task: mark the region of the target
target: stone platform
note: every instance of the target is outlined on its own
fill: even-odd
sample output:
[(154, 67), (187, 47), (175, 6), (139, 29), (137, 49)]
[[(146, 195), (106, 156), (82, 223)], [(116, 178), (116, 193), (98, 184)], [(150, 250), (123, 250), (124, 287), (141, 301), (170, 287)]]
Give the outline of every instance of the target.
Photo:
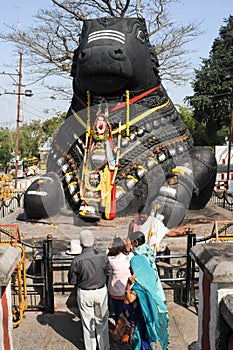
[[(64, 348), (68, 350), (76, 349), (83, 350), (83, 346), (80, 321), (75, 312), (75, 300), (72, 301), (72, 295), (66, 296), (57, 296), (55, 298), (55, 308), (56, 312), (52, 315), (39, 312), (26, 311), (23, 320), (17, 328), (13, 330), (14, 344), (14, 350), (63, 350)], [(52, 218), (38, 222), (26, 222), (17, 220), (17, 217), (23, 213), (23, 209), (18, 209), (17, 212), (8, 215), (1, 223), (10, 224), (15, 223), (19, 225), (19, 230), (25, 241), (34, 243), (43, 241), (49, 233), (52, 235), (54, 244), (63, 253), (70, 248), (70, 241), (78, 236), (80, 231), (85, 227), (74, 225), (73, 213), (66, 211)], [(169, 350), (186, 350), (191, 343), (197, 340), (198, 326), (198, 317), (195, 309), (191, 307), (187, 308), (171, 299), (168, 295), (168, 300), (167, 304), (169, 312), (169, 331), (170, 339)], [(192, 228), (198, 237), (202, 237), (211, 233), (215, 220), (232, 220), (232, 213), (209, 203), (203, 210), (195, 211), (188, 211), (183, 223), (183, 225)], [(128, 225), (133, 217), (127, 217), (114, 219), (113, 221), (101, 221), (96, 225), (89, 225), (88, 228), (93, 230), (97, 243), (103, 250), (109, 243), (116, 234), (124, 239), (127, 235)], [(172, 254), (186, 254), (187, 240), (186, 236), (178, 237), (166, 237), (162, 243), (168, 246)], [(126, 350), (126, 346), (116, 343), (110, 332), (111, 344), (111, 350), (121, 349)], [(113, 322), (110, 318), (110, 329), (113, 329)], [(160, 349), (156, 344), (153, 349)]]

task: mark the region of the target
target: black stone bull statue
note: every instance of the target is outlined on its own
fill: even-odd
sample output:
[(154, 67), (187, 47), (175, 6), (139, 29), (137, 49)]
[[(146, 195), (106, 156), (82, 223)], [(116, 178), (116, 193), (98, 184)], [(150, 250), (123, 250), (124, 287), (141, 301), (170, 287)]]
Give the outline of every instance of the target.
[[(65, 121), (61, 126), (53, 142), (52, 147), (47, 163), (47, 171), (54, 174), (48, 176), (49, 181), (53, 178), (59, 200), (54, 199), (53, 188), (47, 185), (47, 195), (40, 196), (40, 191), (43, 192), (43, 182), (47, 183), (46, 177), (39, 183), (40, 179), (36, 180), (25, 193), (25, 212), (29, 218), (39, 218), (50, 215), (51, 209), (53, 214), (61, 208), (61, 191), (69, 206), (77, 216), (87, 220), (98, 219), (102, 216), (109, 219), (135, 212), (141, 205), (147, 205), (164, 216), (164, 223), (169, 229), (181, 223), (188, 209), (202, 209), (211, 198), (216, 176), (216, 160), (210, 149), (194, 147), (192, 137), (183, 122), (161, 83), (158, 70), (158, 61), (154, 50), (149, 41), (145, 20), (137, 18), (100, 18), (84, 21), (79, 47), (75, 50), (72, 69), (73, 85), (73, 99)], [(44, 206), (38, 205), (39, 198)]]

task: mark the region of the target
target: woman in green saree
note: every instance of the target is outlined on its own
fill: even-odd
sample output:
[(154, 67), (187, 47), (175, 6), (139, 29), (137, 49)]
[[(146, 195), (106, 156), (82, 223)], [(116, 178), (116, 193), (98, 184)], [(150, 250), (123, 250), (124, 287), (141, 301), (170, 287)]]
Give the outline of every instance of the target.
[(134, 303), (135, 306), (133, 311), (129, 318), (130, 322), (136, 324), (132, 338), (132, 346), (133, 350), (147, 350), (152, 349), (152, 342), (159, 342), (161, 346), (162, 350), (167, 350), (168, 346), (168, 312), (165, 304), (156, 291), (156, 281), (154, 271), (147, 260), (144, 256), (136, 255), (130, 260), (131, 272), (132, 276), (128, 280), (125, 293), (125, 303), (127, 304)]

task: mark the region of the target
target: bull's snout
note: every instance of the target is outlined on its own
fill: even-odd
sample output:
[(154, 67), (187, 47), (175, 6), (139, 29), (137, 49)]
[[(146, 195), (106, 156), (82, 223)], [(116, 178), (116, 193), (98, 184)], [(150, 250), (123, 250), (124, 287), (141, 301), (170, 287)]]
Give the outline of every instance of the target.
[(121, 89), (123, 89), (132, 77), (133, 73), (132, 65), (129, 58), (127, 56), (125, 49), (118, 45), (112, 46), (102, 46), (88, 47), (82, 50), (79, 55), (77, 65), (77, 84), (83, 89), (91, 89), (96, 92), (101, 93), (110, 93), (116, 90), (116, 86)]
[(81, 64), (85, 62), (90, 59), (94, 60), (100, 58), (104, 60), (107, 60), (111, 59), (121, 61), (125, 61), (127, 58), (126, 52), (125, 52), (124, 48), (118, 47), (114, 48), (108, 47), (96, 47), (92, 48), (87, 48), (82, 51), (79, 55), (79, 61)]

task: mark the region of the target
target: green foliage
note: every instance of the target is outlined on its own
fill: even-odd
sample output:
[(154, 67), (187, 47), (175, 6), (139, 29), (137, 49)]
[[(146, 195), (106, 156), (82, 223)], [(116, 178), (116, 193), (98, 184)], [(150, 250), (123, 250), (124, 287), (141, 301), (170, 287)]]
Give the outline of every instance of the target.
[(223, 144), (227, 135), (229, 134), (229, 130), (233, 93), (233, 73), (232, 69), (233, 65), (233, 16), (229, 16), (228, 20), (225, 20), (226, 25), (221, 27), (219, 31), (219, 37), (214, 40), (208, 59), (202, 59), (202, 64), (200, 68), (195, 71), (195, 78), (192, 83), (192, 86), (194, 90), (194, 95), (186, 98), (186, 99), (193, 108), (193, 116), (195, 120), (205, 126), (206, 135), (203, 139), (203, 143), (208, 145)]
[[(19, 154), (21, 159), (26, 157), (30, 157), (34, 156), (39, 158), (39, 153), (38, 149), (48, 138), (53, 136), (56, 132), (58, 128), (64, 120), (65, 114), (49, 119), (42, 123), (40, 120), (35, 120), (28, 124), (26, 123), (20, 125), (19, 140)], [(8, 164), (11, 159), (15, 157), (15, 148), (16, 132), (11, 130), (7, 128), (0, 128), (0, 171), (7, 171)]]
[(184, 106), (178, 105), (177, 106), (179, 114), (179, 117), (183, 120), (191, 134), (194, 140), (195, 145), (200, 146), (204, 144), (203, 141), (206, 137), (206, 126), (204, 122), (200, 122), (194, 119), (194, 113), (192, 108), (188, 108)]
[(0, 128), (0, 170), (6, 172), (7, 170), (7, 166), (9, 159), (10, 157), (11, 159), (12, 151), (12, 147), (13, 147), (12, 143), (13, 137), (12, 132), (10, 129), (6, 128)]
[(19, 148), (20, 158), (35, 156), (37, 157), (39, 155), (38, 152), (39, 141), (41, 136), (41, 124), (39, 120), (37, 121), (33, 121), (29, 124), (23, 124), (20, 129)]
[(54, 134), (57, 130), (64, 120), (65, 118), (65, 114), (62, 115), (57, 117), (53, 117), (52, 119), (49, 119), (44, 122), (42, 126), (42, 129), (47, 138), (53, 136)]
[(194, 119), (193, 116), (193, 110), (184, 106), (178, 105), (175, 106), (179, 109), (178, 110), (180, 118), (184, 121), (187, 126), (187, 127), (191, 133), (192, 135), (194, 131), (197, 123)]
[(223, 126), (221, 129), (217, 130), (216, 137), (216, 144), (219, 145), (224, 144), (226, 140), (225, 140), (227, 136), (225, 135), (229, 135), (229, 126)]

